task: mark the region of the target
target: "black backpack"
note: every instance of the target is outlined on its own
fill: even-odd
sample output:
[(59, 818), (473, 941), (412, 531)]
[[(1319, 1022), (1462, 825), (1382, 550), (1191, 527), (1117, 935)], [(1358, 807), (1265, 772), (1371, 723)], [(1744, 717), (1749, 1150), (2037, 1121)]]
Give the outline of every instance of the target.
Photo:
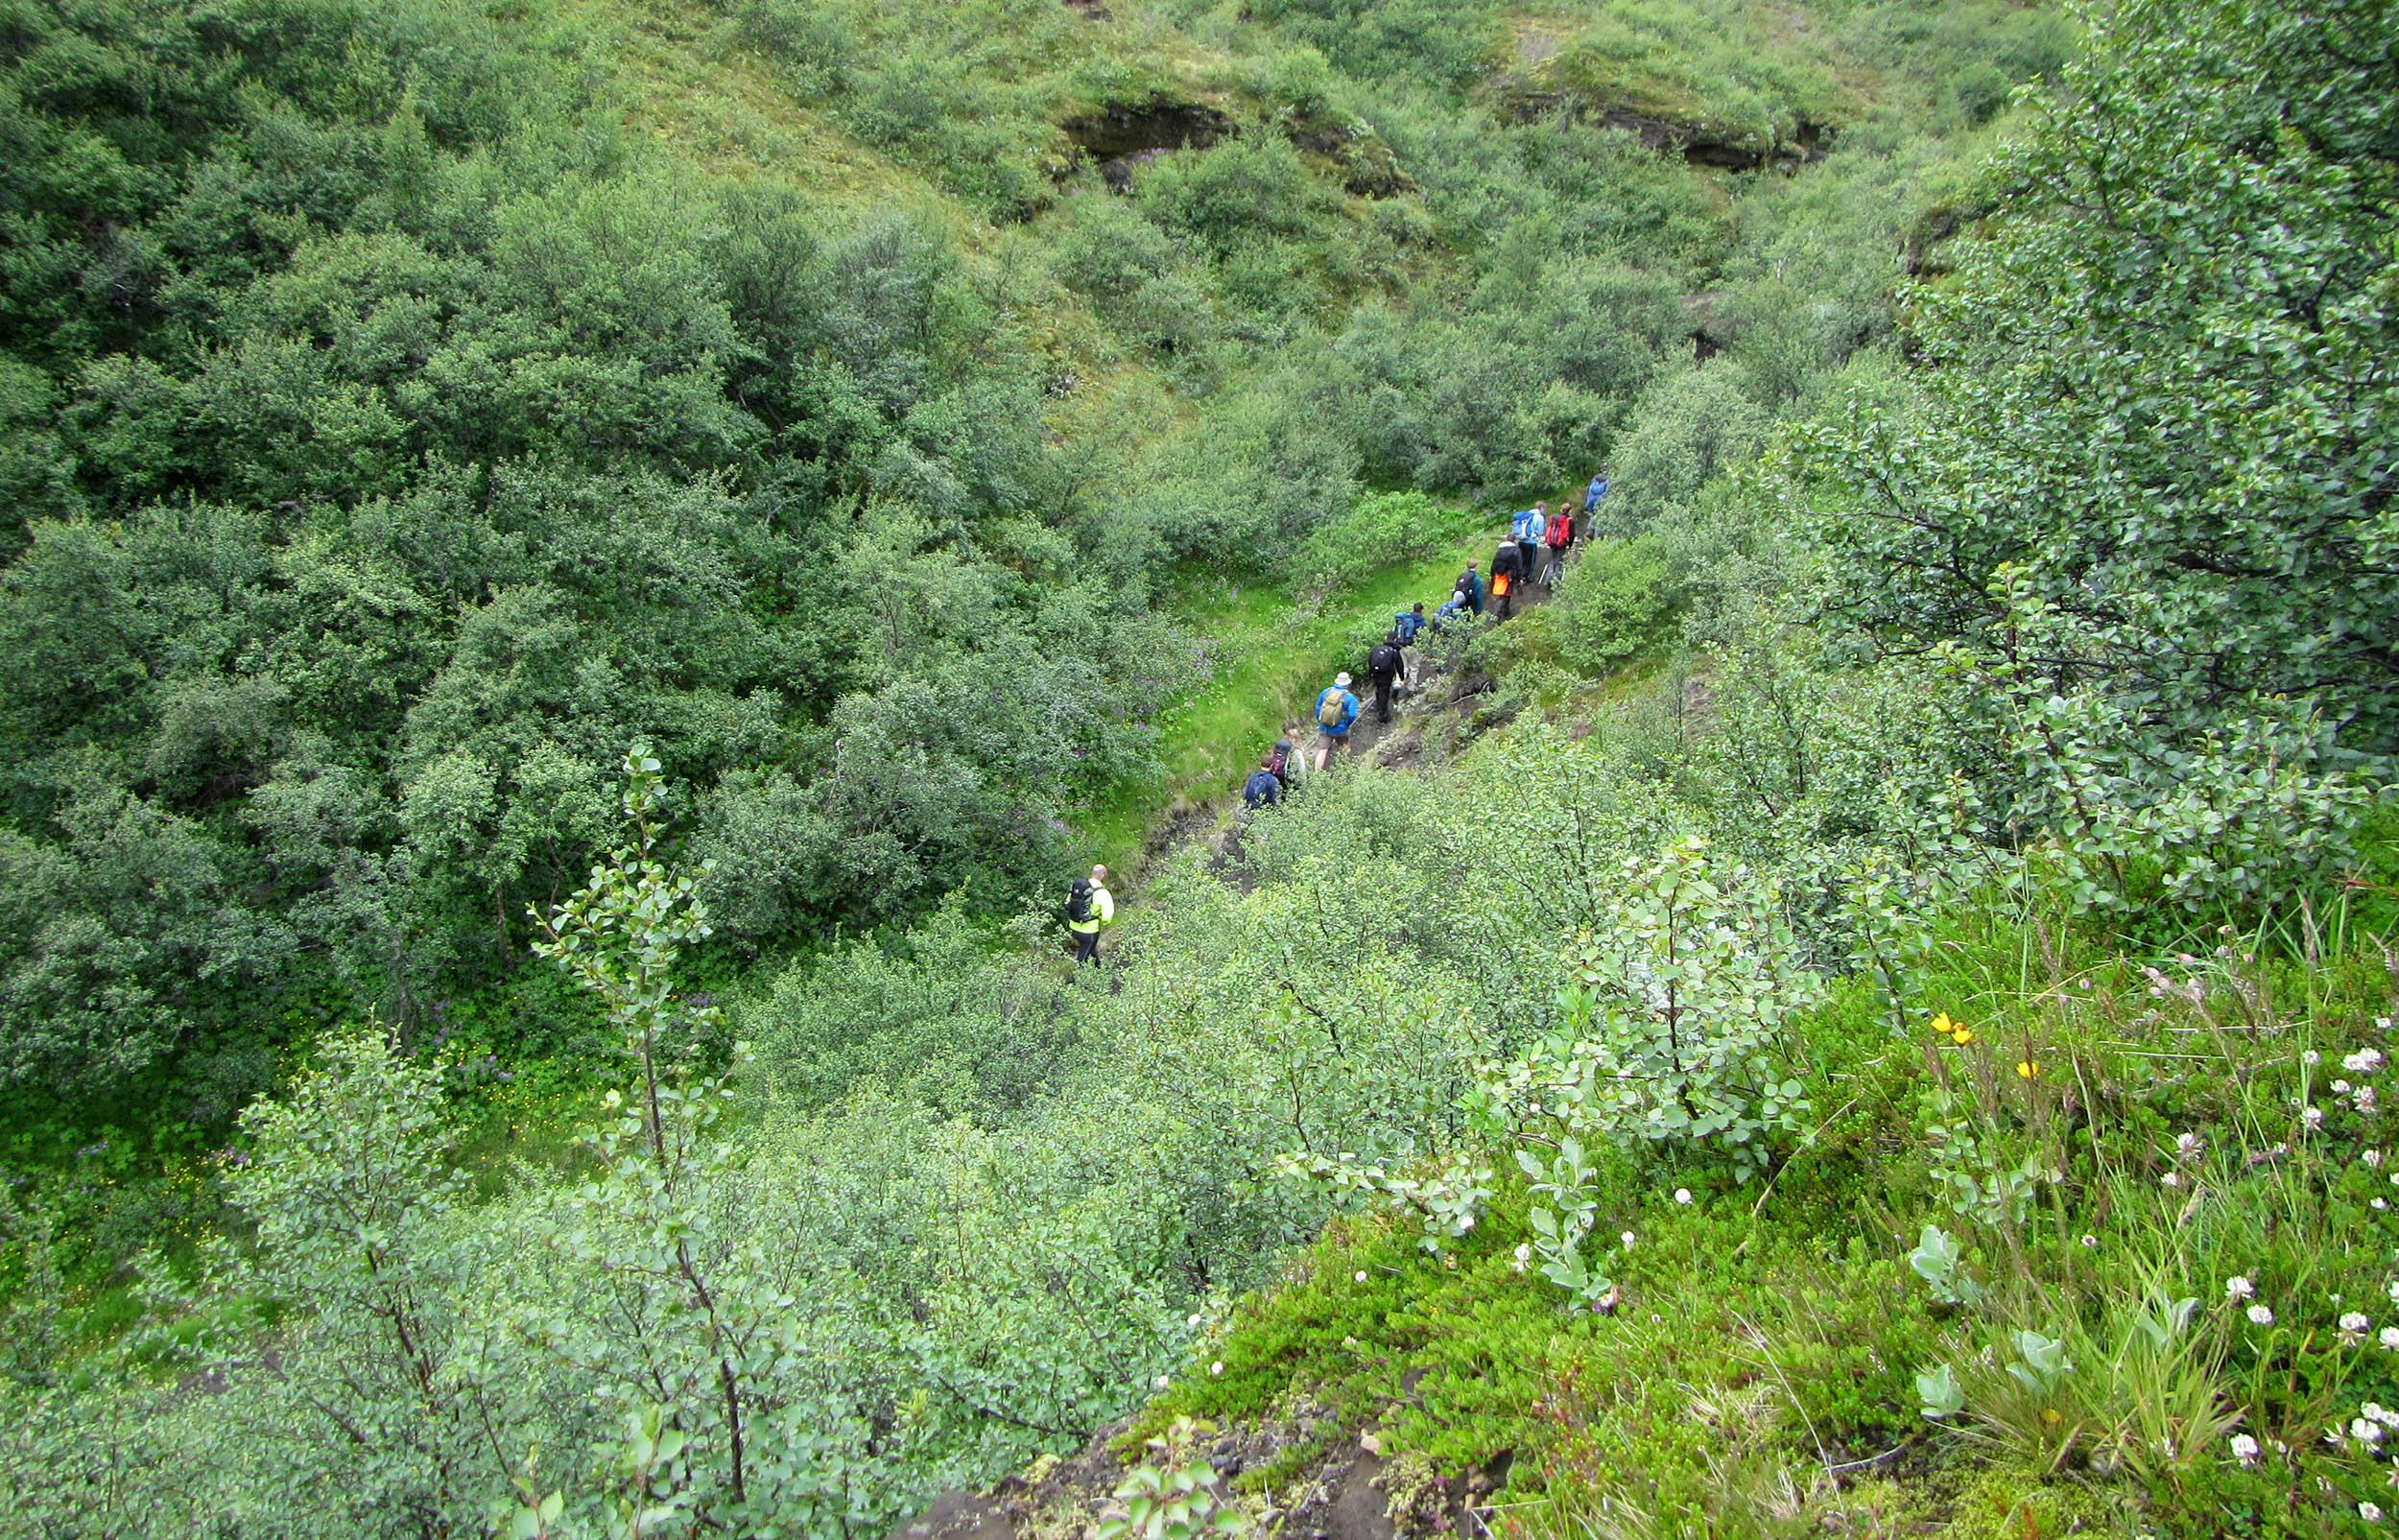
[(1377, 646), (1369, 655), (1368, 664), (1370, 673), (1381, 677), (1388, 677), (1398, 673), (1401, 661), (1398, 650), (1387, 641)]
[(1092, 916), (1091, 899), (1093, 888), (1088, 879), (1077, 879), (1072, 886), (1066, 907), (1066, 914), (1070, 923), (1081, 923), (1088, 921)]

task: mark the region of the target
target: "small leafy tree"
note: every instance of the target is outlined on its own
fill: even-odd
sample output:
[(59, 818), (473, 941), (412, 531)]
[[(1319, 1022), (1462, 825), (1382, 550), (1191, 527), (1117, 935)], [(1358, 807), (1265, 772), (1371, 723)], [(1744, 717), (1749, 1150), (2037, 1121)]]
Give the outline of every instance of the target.
[(1622, 898), (1603, 930), (1582, 939), (1572, 958), (1573, 983), (1561, 994), (1564, 1026), (1485, 1083), (1507, 1102), (1542, 1106), (1569, 1131), (1608, 1136), (1655, 1150), (1698, 1147), (1728, 1157), (1744, 1182), (1768, 1169), (1777, 1138), (1794, 1131), (1810, 1102), (1785, 1058), (1783, 1025), (1817, 1000), (1819, 983), (1797, 963), (1796, 947), (1770, 891), (1758, 889), (1742, 868), (1720, 872), (1698, 836), (1684, 836), (1654, 858), (1627, 861)]
[(254, 1150), (227, 1172), (234, 1199), (256, 1221), (257, 1247), (233, 1253), (221, 1279), (231, 1297), (272, 1301), (296, 1313), (272, 1360), (233, 1363), (227, 1373), (248, 1393), (227, 1399), (241, 1439), (258, 1439), (327, 1483), (359, 1533), (449, 1534), (505, 1481), (524, 1412), (485, 1350), (493, 1322), (479, 1304), (479, 1244), (454, 1221), (466, 1186), (451, 1163), (437, 1069), (400, 1056), (386, 1030), (369, 1023), (327, 1035), (319, 1045), (319, 1061), (283, 1100), (257, 1104), (241, 1121)]
[[(702, 1067), (722, 1016), (713, 1004), (678, 994), (674, 976), (684, 948), (711, 934), (697, 887), (703, 873), (665, 860), (661, 816), (666, 797), (658, 761), (639, 744), (624, 759), (629, 841), (593, 870), (586, 886), (537, 921), (546, 936), (534, 948), (604, 1003), (635, 1076), (630, 1097), (610, 1091), (593, 1148), (601, 1170), (549, 1218), (548, 1244), (580, 1281), (538, 1319), (534, 1330), (546, 1350), (588, 1379), (632, 1434), (612, 1449), (626, 1486), (615, 1503), (621, 1531), (633, 1535), (675, 1522), (745, 1530), (826, 1530), (876, 1520), (867, 1475), (868, 1426), (840, 1378), (847, 1362), (838, 1291), (820, 1293), (796, 1272), (795, 1253), (766, 1227), (743, 1220), (752, 1196), (739, 1152), (721, 1123), (729, 1078)], [(530, 1499), (535, 1524), (548, 1525), (538, 1492)]]

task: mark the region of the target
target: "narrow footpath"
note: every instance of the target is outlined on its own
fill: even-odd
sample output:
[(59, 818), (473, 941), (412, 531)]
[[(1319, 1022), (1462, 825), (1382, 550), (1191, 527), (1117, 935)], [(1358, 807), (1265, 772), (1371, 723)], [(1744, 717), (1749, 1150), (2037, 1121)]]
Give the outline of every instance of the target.
[[(1387, 725), (1375, 720), (1370, 684), (1363, 658), (1338, 666), (1363, 684), (1360, 714), (1345, 745), (1334, 757), (1330, 773), (1339, 775), (1345, 767), (1370, 763), (1389, 770), (1416, 770), (1427, 758), (1429, 740), (1445, 744), (1452, 739), (1463, 705), (1489, 686), (1487, 681), (1458, 677), (1452, 669), (1426, 662), (1416, 693), (1394, 697), (1392, 721)], [(1198, 840), (1207, 843), (1212, 873), (1247, 885), (1238, 872), (1248, 814), (1240, 807), (1238, 787), (1220, 800), (1204, 805), (1172, 823), (1145, 853), (1145, 863)], [(1549, 603), (1551, 590), (1534, 585), (1516, 597), (1515, 615)], [(1313, 753), (1317, 738), (1302, 709), (1303, 751)]]

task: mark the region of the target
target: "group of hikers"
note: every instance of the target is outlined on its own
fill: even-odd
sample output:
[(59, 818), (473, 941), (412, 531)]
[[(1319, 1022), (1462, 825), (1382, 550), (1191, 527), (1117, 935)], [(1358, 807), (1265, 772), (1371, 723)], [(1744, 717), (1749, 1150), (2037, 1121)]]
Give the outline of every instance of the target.
[[(1579, 544), (1590, 537), (1593, 519), (1609, 487), (1605, 474), (1599, 474), (1585, 486), (1580, 509), (1541, 502), (1513, 515), (1492, 559), (1487, 590), (1478, 563), (1470, 559), (1449, 597), (1428, 617), (1422, 602), (1394, 616), (1392, 627), (1368, 653), (1366, 665), (1378, 724), (1390, 723), (1394, 693), (1413, 694), (1419, 687), (1422, 660), (1419, 638), (1443, 633), (1454, 624), (1485, 615), (1486, 597), (1496, 603), (1498, 619), (1511, 618), (1515, 598), (1529, 582), (1549, 589)], [(1245, 781), (1241, 794), (1249, 812), (1277, 803), (1311, 772), (1297, 723), (1286, 723), (1283, 735)], [(1314, 700), (1316, 738), (1312, 770), (1321, 772), (1349, 737), (1362, 712), (1352, 675), (1342, 671)]]
[[(1487, 586), (1476, 561), (1469, 560), (1449, 596), (1429, 617), (1421, 601), (1394, 616), (1390, 629), (1369, 652), (1366, 662), (1378, 724), (1390, 723), (1394, 693), (1412, 694), (1421, 687), (1422, 639), (1485, 615), (1486, 601), (1495, 604), (1497, 620), (1510, 619), (1516, 598), (1528, 584), (1551, 587), (1577, 547), (1591, 537), (1594, 520), (1610, 483), (1600, 473), (1585, 486), (1579, 510), (1564, 499), (1555, 506), (1542, 501), (1513, 515), (1490, 563)], [(1286, 723), (1279, 738), (1243, 783), (1244, 810), (1254, 813), (1300, 790), (1311, 775), (1323, 772), (1349, 738), (1363, 712), (1352, 674), (1344, 670), (1316, 697), (1313, 708), (1315, 742), (1311, 758), (1300, 723)], [(1075, 882), (1067, 904), (1067, 928), (1075, 939), (1077, 962), (1097, 962), (1099, 935), (1115, 917), (1104, 866), (1094, 866), (1089, 877)]]

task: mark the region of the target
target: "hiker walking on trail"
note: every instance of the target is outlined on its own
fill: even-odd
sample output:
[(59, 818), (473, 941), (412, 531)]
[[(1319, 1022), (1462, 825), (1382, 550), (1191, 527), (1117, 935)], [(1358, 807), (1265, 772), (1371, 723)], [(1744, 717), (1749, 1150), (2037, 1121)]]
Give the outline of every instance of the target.
[(1418, 690), (1421, 654), (1416, 645), (1418, 635), (1428, 624), (1422, 602), (1416, 602), (1410, 611), (1396, 614), (1393, 633), (1400, 647), (1402, 659), (1401, 687), (1404, 692), (1413, 695)]
[(1101, 931), (1114, 921), (1113, 899), (1105, 885), (1106, 867), (1095, 864), (1088, 878), (1079, 879), (1073, 884), (1067, 905), (1067, 928), (1075, 938), (1077, 966), (1086, 962), (1099, 966), (1098, 950)]
[(1490, 592), (1498, 604), (1498, 618), (1503, 621), (1511, 617), (1513, 599), (1523, 584), (1528, 568), (1518, 544), (1513, 539), (1503, 539), (1496, 550), (1491, 569)]
[(1344, 671), (1337, 675), (1336, 680), (1316, 699), (1315, 714), (1318, 728), (1318, 741), (1314, 768), (1320, 772), (1327, 769), (1332, 752), (1345, 742), (1359, 713), (1359, 701), (1351, 692), (1352, 676)]
[(1582, 507), (1586, 519), (1595, 519), (1598, 509), (1609, 490), (1610, 481), (1604, 473), (1594, 474), (1587, 487)]
[(1521, 562), (1519, 583), (1531, 580), (1536, 571), (1540, 546), (1548, 521), (1548, 504), (1536, 503), (1533, 508), (1518, 512), (1513, 520), (1512, 534), (1519, 551)]
[(1295, 723), (1287, 723), (1270, 755), (1286, 791), (1295, 793), (1301, 789), (1308, 773), (1307, 754), (1300, 748), (1301, 731)]
[(1545, 589), (1553, 586), (1561, 570), (1573, 540), (1573, 518), (1562, 506), (1550, 515), (1545, 532), (1543, 563), (1538, 580)]
[(1277, 772), (1274, 757), (1270, 755), (1262, 759), (1259, 766), (1245, 782), (1242, 794), (1245, 808), (1250, 812), (1278, 803), (1283, 783)]
[(1483, 584), (1475, 562), (1469, 561), (1455, 587), (1466, 607), (1479, 619), (1484, 611)]
[(1368, 658), (1368, 670), (1374, 688), (1374, 698), (1378, 723), (1387, 726), (1390, 722), (1392, 688), (1402, 667), (1402, 652), (1397, 631), (1393, 631), (1372, 650)]

